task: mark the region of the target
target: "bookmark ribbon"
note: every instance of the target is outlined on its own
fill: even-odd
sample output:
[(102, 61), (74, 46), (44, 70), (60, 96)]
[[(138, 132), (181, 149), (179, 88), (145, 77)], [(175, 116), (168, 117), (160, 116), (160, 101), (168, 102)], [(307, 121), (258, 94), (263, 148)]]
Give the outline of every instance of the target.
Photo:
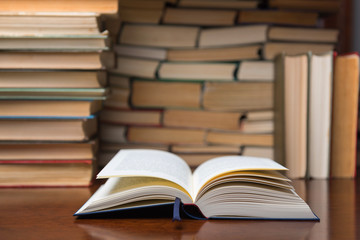
[(173, 213), (173, 217), (172, 221), (181, 221), (180, 212), (181, 200), (177, 197), (175, 200), (174, 204)]

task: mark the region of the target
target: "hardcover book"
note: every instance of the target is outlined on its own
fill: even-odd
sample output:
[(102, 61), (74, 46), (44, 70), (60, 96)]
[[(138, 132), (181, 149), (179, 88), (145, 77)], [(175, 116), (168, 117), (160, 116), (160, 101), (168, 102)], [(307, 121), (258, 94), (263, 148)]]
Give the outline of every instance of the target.
[[(227, 156), (211, 159), (200, 165), (193, 173), (183, 159), (171, 153), (155, 150), (122, 150), (113, 158), (97, 176), (99, 178), (108, 178), (107, 182), (99, 188), (97, 192), (76, 212), (74, 216), (88, 216), (132, 209), (147, 208), (174, 204), (174, 211), (180, 199), (182, 203), (179, 210), (191, 217), (199, 219), (214, 218), (263, 219), (319, 220), (309, 207), (296, 193), (289, 180), (279, 172), (287, 169), (270, 159), (235, 156)], [(198, 209), (190, 214), (189, 208)]]

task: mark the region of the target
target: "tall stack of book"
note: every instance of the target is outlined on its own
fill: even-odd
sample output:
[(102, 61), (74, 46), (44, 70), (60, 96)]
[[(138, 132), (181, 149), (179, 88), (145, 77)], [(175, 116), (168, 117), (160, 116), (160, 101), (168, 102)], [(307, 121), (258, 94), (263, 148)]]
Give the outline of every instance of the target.
[(101, 11), (112, 12), (117, 10), (116, 1), (85, 1), (86, 8), (83, 1), (24, 1), (17, 2), (1, 1), (0, 32), (0, 99), (0, 187), (36, 186), (86, 186), (90, 184), (96, 164), (97, 140), (97, 114), (101, 110), (106, 91), (106, 75), (101, 59), (101, 51), (106, 50), (107, 32), (99, 32), (97, 16)]

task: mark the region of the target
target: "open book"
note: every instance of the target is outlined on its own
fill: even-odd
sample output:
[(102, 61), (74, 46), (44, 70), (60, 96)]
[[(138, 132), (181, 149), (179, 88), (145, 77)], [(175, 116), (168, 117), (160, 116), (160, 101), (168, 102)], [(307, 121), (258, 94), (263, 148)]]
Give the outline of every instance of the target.
[(109, 178), (75, 214), (75, 216), (93, 215), (93, 214), (110, 212), (142, 207), (150, 207), (174, 203), (175, 198), (181, 199), (183, 206), (196, 205), (199, 210), (199, 217), (186, 212), (186, 207), (181, 208), (186, 214), (196, 218), (223, 218), (278, 219), (295, 219), (318, 220), (307, 204), (296, 194), (289, 180), (276, 170), (286, 170), (286, 168), (269, 159), (238, 156), (228, 156), (211, 159), (200, 165), (193, 173), (184, 160), (172, 153), (156, 150), (120, 150), (98, 175), (97, 178)]

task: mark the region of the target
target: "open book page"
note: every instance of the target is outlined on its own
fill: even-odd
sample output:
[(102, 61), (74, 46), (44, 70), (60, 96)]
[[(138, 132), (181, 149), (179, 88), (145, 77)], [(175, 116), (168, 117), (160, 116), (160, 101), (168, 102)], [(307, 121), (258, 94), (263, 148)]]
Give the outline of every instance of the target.
[(214, 178), (225, 173), (237, 171), (252, 170), (288, 170), (281, 165), (270, 159), (262, 158), (249, 157), (239, 156), (225, 156), (212, 159), (202, 164), (194, 171), (193, 176), (193, 196), (196, 196), (204, 185)]
[(126, 177), (124, 176), (141, 177), (152, 177), (165, 179), (173, 182), (179, 185), (191, 194), (192, 190), (192, 177), (191, 170), (184, 160), (174, 154), (157, 150), (135, 150), (122, 150), (116, 154), (113, 158), (100, 172), (96, 178)]

